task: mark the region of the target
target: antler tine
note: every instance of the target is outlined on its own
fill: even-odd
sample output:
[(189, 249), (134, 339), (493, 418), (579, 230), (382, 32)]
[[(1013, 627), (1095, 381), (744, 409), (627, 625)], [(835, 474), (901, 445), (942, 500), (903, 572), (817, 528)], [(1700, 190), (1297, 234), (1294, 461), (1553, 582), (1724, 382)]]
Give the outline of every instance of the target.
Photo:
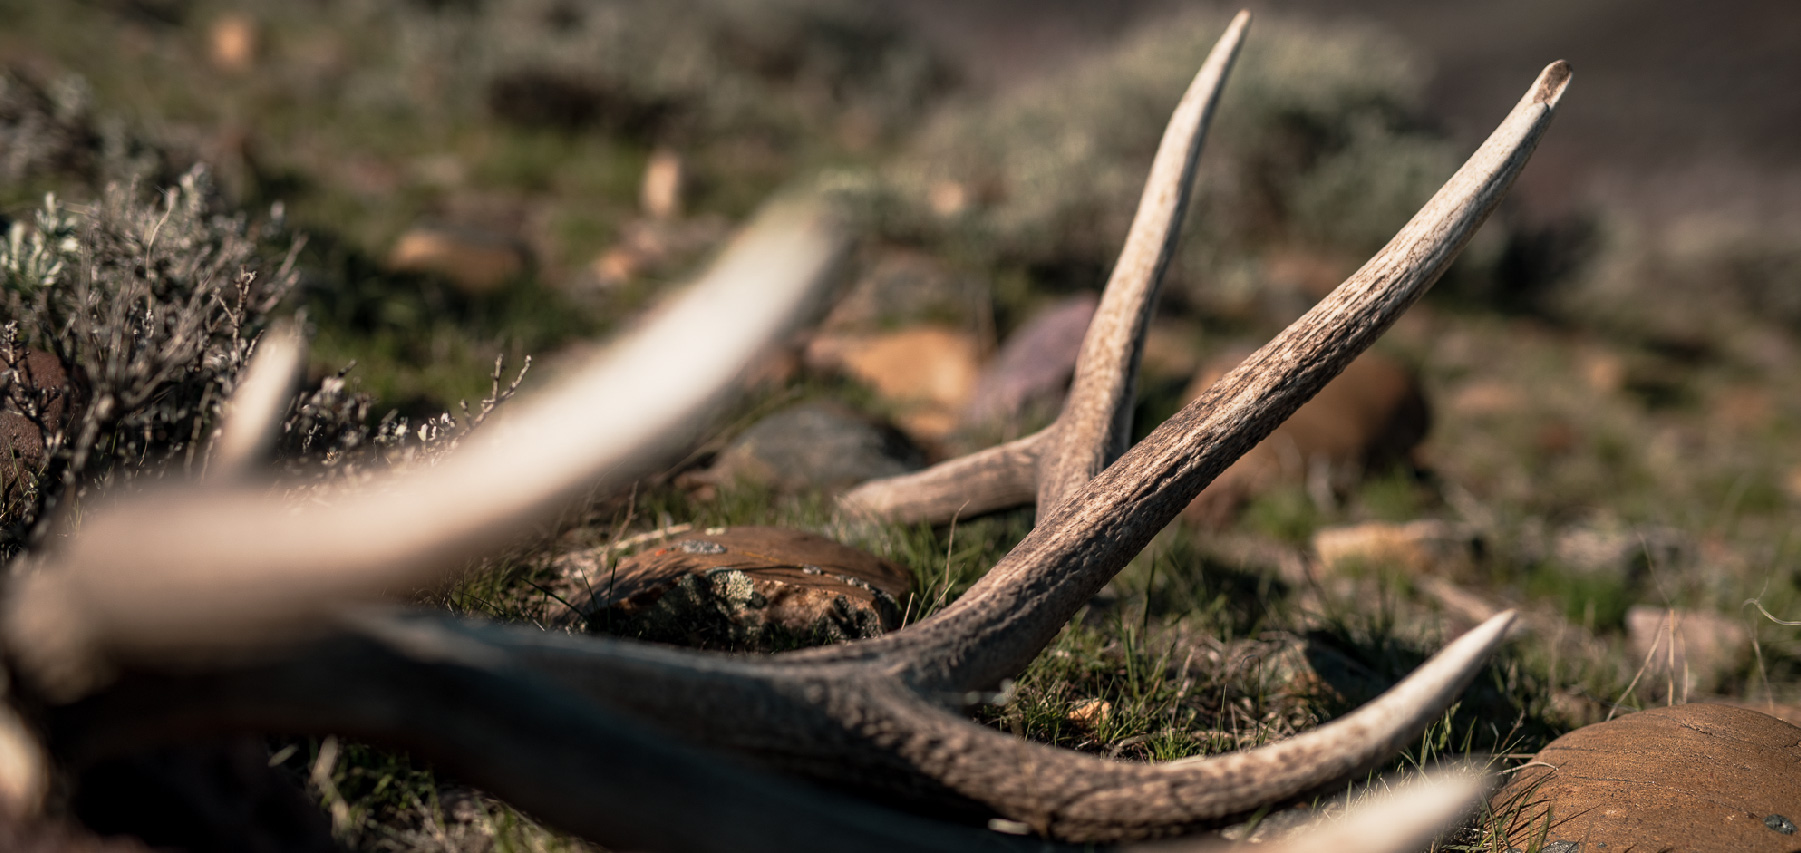
[(863, 483), (840, 496), (840, 506), (854, 515), (869, 515), (895, 523), (938, 522), (1011, 508), (1032, 500), (1037, 488), (1036, 472), (1050, 433), (1042, 431), (1029, 436), (949, 460), (919, 472)]
[(1471, 770), (1454, 768), (1432, 771), (1394, 786), (1390, 791), (1366, 797), (1350, 807), (1346, 815), (1316, 820), (1285, 837), (1255, 845), (1258, 853), (1399, 853), (1421, 850), (1469, 816), (1493, 786), (1488, 776)]
[[(435, 623), (364, 614), (343, 621), (334, 636), (291, 650), (283, 658), (203, 673), (125, 677), (102, 693), (62, 710), (49, 734), (62, 757), (79, 765), (102, 758), (116, 750), (208, 731), (338, 733), (402, 749), (529, 812), (551, 825), (614, 848), (671, 851), (871, 850), (876, 851), (1058, 851), (1084, 849), (1218, 851), (1235, 847), (1210, 840), (1108, 848), (1006, 836), (909, 815), (716, 760), (595, 707), (538, 673), (512, 668), (505, 654)], [(1437, 772), (1352, 808), (1350, 814), (1303, 829), (1276, 849), (1390, 852), (1412, 849), (1467, 813), (1485, 783), (1472, 772)], [(710, 820), (693, 821), (693, 803), (706, 803)], [(1032, 769), (1027, 765), (993, 770), (1016, 773)], [(1114, 764), (1083, 755), (1092, 764)]]
[(1519, 103), (1472, 156), (1381, 252), (1314, 308), (1127, 453), (1047, 517), (986, 576), (948, 608), (906, 630), (859, 645), (870, 647), (840, 654), (868, 655), (877, 650), (908, 662), (910, 677), (925, 690), (948, 693), (987, 689), (1022, 670), (1076, 612), (1231, 462), (1255, 445), (1369, 345), (1441, 275), (1520, 172), (1550, 122), (1570, 76), (1568, 65), (1560, 61), (1546, 68)]
[[(984, 727), (943, 709), (942, 697), (901, 689), (880, 669), (850, 664), (785, 667), (713, 656), (682, 672), (666, 656), (627, 645), (546, 641), (513, 632), (488, 632), (483, 638), (514, 666), (531, 669), (599, 703), (693, 736), (706, 727), (706, 718), (731, 713), (734, 731), (705, 731), (706, 745), (726, 748), (787, 769), (880, 793), (936, 800), (940, 806), (975, 802), (1048, 835), (1065, 840), (1099, 842), (1164, 835), (1206, 826), (1346, 780), (1382, 761), (1429, 726), (1466, 686), (1506, 635), (1515, 615), (1507, 611), (1464, 634), (1376, 701), (1315, 730), (1256, 750), (1156, 764), (1114, 761), (1030, 742)], [(852, 737), (830, 731), (830, 719), (854, 721)], [(707, 699), (692, 699), (704, 684)]]
[(1083, 342), (1070, 392), (1055, 425), (1028, 437), (911, 474), (867, 482), (845, 493), (839, 501), (844, 508), (902, 522), (937, 521), (1017, 506), (1036, 498), (1041, 516), (1125, 451), (1131, 430), (1131, 412), (1144, 335), (1190, 197), (1194, 171), (1217, 101), (1250, 21), (1249, 11), (1240, 11), (1218, 40), (1174, 111), (1160, 143), (1126, 241)]
[(1071, 495), (1123, 454), (1131, 441), (1133, 403), (1144, 338), (1166, 268), (1179, 240), (1180, 226), (1190, 198), (1196, 164), (1221, 91), (1250, 21), (1250, 12), (1240, 10), (1213, 49), (1172, 116), (1159, 147), (1123, 249), (1083, 342), (1072, 384), (1039, 469), (1037, 503), (1040, 517), (1047, 517)]
[(793, 323), (823, 290), (849, 241), (833, 216), (818, 203), (789, 202), (768, 208), (726, 251), (698, 285), (672, 303), (643, 328), (546, 393), (521, 402), (435, 467), (394, 473), (304, 508), (284, 509), (262, 491), (250, 496), (222, 488), (201, 488), (122, 503), (85, 521), (82, 534), (47, 568), (21, 580), (5, 603), (3, 628), (8, 646), (50, 690), (78, 691), (102, 673), (108, 660), (136, 655), (168, 657), (185, 649), (221, 653), (245, 643), (278, 641), (341, 602), (426, 587), (553, 515), (578, 495), (628, 482), (676, 445), (767, 342)]
[(306, 339), (293, 324), (284, 323), (266, 330), (258, 341), (245, 375), (229, 402), (207, 466), (208, 476), (222, 480), (238, 479), (250, 473), (272, 448), (306, 356)]

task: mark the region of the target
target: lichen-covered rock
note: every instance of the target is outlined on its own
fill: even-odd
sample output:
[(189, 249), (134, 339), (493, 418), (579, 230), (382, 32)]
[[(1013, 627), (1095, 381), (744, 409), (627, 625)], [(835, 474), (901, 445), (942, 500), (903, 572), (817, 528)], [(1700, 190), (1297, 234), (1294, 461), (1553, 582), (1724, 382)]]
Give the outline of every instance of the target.
[(1551, 555), (1562, 568), (1587, 576), (1627, 583), (1639, 581), (1652, 571), (1677, 571), (1692, 565), (1700, 549), (1694, 539), (1680, 530), (1666, 527), (1642, 526), (1629, 528), (1611, 527), (1578, 527), (1560, 532), (1550, 544)]
[(575, 608), (591, 628), (615, 634), (705, 648), (764, 651), (872, 637), (898, 627), (911, 581), (910, 571), (896, 564), (816, 534), (785, 528), (741, 527), (712, 529), (627, 558), (608, 569), (590, 553), (569, 554), (554, 565), (559, 574), (579, 577), (589, 596)]
[(1755, 711), (1723, 705), (1689, 704), (1648, 710), (1580, 729), (1551, 742), (1492, 799), (1493, 811), (1502, 818), (1506, 846), (1526, 851), (1542, 836), (1547, 851), (1555, 844), (1582, 851), (1765, 851), (1787, 853), (1801, 848), (1795, 822), (1801, 819), (1801, 728)]

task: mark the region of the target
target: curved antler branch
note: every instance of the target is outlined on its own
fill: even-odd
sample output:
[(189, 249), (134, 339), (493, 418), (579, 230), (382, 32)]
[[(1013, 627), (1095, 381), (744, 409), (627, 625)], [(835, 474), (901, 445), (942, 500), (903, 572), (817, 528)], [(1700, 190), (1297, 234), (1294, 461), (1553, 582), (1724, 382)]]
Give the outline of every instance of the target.
[(1040, 465), (1037, 501), (1040, 517), (1048, 517), (1086, 483), (1125, 452), (1131, 440), (1133, 407), (1144, 339), (1168, 262), (1175, 252), (1199, 154), (1228, 72), (1236, 57), (1251, 15), (1241, 10), (1215, 46), (1174, 113), (1153, 161), (1149, 178), (1122, 251), (1083, 342), (1069, 393), (1052, 433), (1051, 449)]
[[(911, 678), (925, 691), (954, 692), (987, 689), (1022, 670), (1065, 623), (1229, 464), (1261, 440), (1385, 331), (1444, 271), (1517, 176), (1552, 119), (1571, 72), (1562, 61), (1547, 67), (1517, 106), (1487, 140), (1386, 247), (1318, 305), (1140, 443), (1041, 522), (1013, 551), (957, 602), (910, 629), (864, 643), (907, 663)], [(872, 647), (837, 653), (869, 655)]]
[(1037, 487), (1036, 473), (1045, 447), (1050, 444), (1051, 432), (1041, 432), (935, 465), (922, 471), (863, 483), (840, 496), (839, 506), (854, 515), (871, 515), (894, 523), (937, 522), (1011, 508), (1033, 500)]
[[(1191, 192), (1196, 163), (1222, 89), (1250, 21), (1250, 13), (1241, 10), (1218, 41), (1177, 106), (1163, 136), (1122, 251), (1083, 342), (1071, 389), (1056, 423), (1029, 437), (914, 473), (865, 483), (841, 496), (841, 506), (856, 512), (873, 512), (891, 520), (945, 522), (956, 516), (1009, 508), (1036, 499), (1042, 515), (1120, 455), (1129, 441), (1133, 400), (1143, 340), (1169, 258), (1173, 253)], [(982, 500), (957, 499), (948, 495), (953, 484)]]

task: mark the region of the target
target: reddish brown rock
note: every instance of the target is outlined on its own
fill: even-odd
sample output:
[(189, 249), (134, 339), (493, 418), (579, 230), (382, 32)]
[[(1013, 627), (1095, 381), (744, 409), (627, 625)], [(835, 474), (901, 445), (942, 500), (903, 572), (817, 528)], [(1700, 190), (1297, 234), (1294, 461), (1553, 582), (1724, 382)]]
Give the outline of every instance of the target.
[(687, 180), (684, 161), (678, 153), (668, 149), (658, 149), (650, 155), (640, 186), (640, 205), (646, 214), (657, 219), (670, 219), (681, 215)]
[(42, 432), (28, 418), (15, 412), (0, 412), (0, 517), (11, 516), (16, 508), (14, 504), (28, 494), (29, 484), (35, 480), (45, 461), (46, 447)]
[(866, 384), (895, 406), (895, 421), (912, 436), (929, 440), (946, 437), (957, 425), (957, 413), (968, 399), (977, 381), (979, 344), (973, 335), (941, 326), (921, 326), (884, 333), (855, 335), (821, 334), (808, 345), (805, 360), (812, 369), (840, 371)]
[(1737, 851), (1788, 853), (1801, 848), (1796, 822), (1801, 819), (1801, 729), (1760, 712), (1725, 705), (1691, 704), (1648, 710), (1580, 729), (1555, 740), (1523, 767), (1491, 801), (1507, 846), (1526, 851), (1542, 837), (1546, 847), (1586, 851)]
[(9, 390), (0, 409), (27, 413), (34, 408), (45, 423), (57, 426), (64, 424), (72, 417), (79, 414), (83, 395), (82, 384), (70, 376), (59, 359), (51, 353), (35, 349), (25, 349), (22, 358), (0, 365), (10, 376), (9, 382), (17, 383), (17, 387)]
[(255, 63), (260, 52), (261, 33), (256, 21), (247, 14), (239, 12), (228, 12), (213, 20), (208, 29), (209, 58), (216, 69), (231, 73), (242, 73), (250, 70)]
[(35, 349), (25, 350), (8, 364), (0, 364), (6, 370), (5, 390), (0, 399), (0, 517), (12, 516), (19, 508), (18, 502), (27, 499), (30, 485), (42, 470), (47, 458), (47, 445), (43, 427), (58, 430), (79, 414), (84, 395), (80, 383), (73, 379), (54, 355)]
[[(1226, 470), (1184, 511), (1184, 517), (1197, 523), (1217, 525), (1229, 522), (1244, 501), (1276, 484), (1320, 481), (1342, 489), (1367, 472), (1406, 460), (1425, 436), (1431, 418), (1418, 377), (1400, 362), (1378, 353), (1366, 352), (1257, 446)], [(1215, 359), (1203, 368), (1185, 396), (1192, 401), (1204, 393), (1217, 379), (1237, 366), (1244, 354), (1234, 352)]]
[(1320, 529), (1313, 536), (1313, 548), (1321, 566), (1330, 572), (1340, 572), (1356, 567), (1373, 568), (1392, 566), (1417, 576), (1446, 576), (1468, 568), (1474, 564), (1480, 543), (1473, 531), (1460, 525), (1440, 520), (1423, 519), (1404, 523), (1373, 522), (1356, 525)]
[(770, 650), (877, 636), (898, 626), (913, 577), (904, 567), (816, 534), (784, 528), (740, 527), (713, 529), (634, 555), (607, 569), (590, 554), (569, 555), (554, 565), (560, 574), (577, 577), (592, 593), (577, 609), (592, 628), (612, 633), (705, 648), (741, 650)]
[(393, 270), (440, 275), (467, 293), (490, 292), (525, 274), (530, 264), (529, 254), (525, 247), (512, 238), (475, 228), (447, 226), (417, 226), (402, 234), (388, 258), (388, 266)]

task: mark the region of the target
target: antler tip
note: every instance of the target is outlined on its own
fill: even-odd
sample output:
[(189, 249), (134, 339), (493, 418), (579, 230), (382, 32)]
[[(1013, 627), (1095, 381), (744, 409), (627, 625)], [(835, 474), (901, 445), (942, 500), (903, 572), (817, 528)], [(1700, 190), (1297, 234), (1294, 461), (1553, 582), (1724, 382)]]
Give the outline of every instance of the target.
[(1532, 102), (1555, 107), (1564, 92), (1572, 75), (1572, 69), (1567, 61), (1558, 60), (1546, 67), (1539, 77), (1531, 95)]

